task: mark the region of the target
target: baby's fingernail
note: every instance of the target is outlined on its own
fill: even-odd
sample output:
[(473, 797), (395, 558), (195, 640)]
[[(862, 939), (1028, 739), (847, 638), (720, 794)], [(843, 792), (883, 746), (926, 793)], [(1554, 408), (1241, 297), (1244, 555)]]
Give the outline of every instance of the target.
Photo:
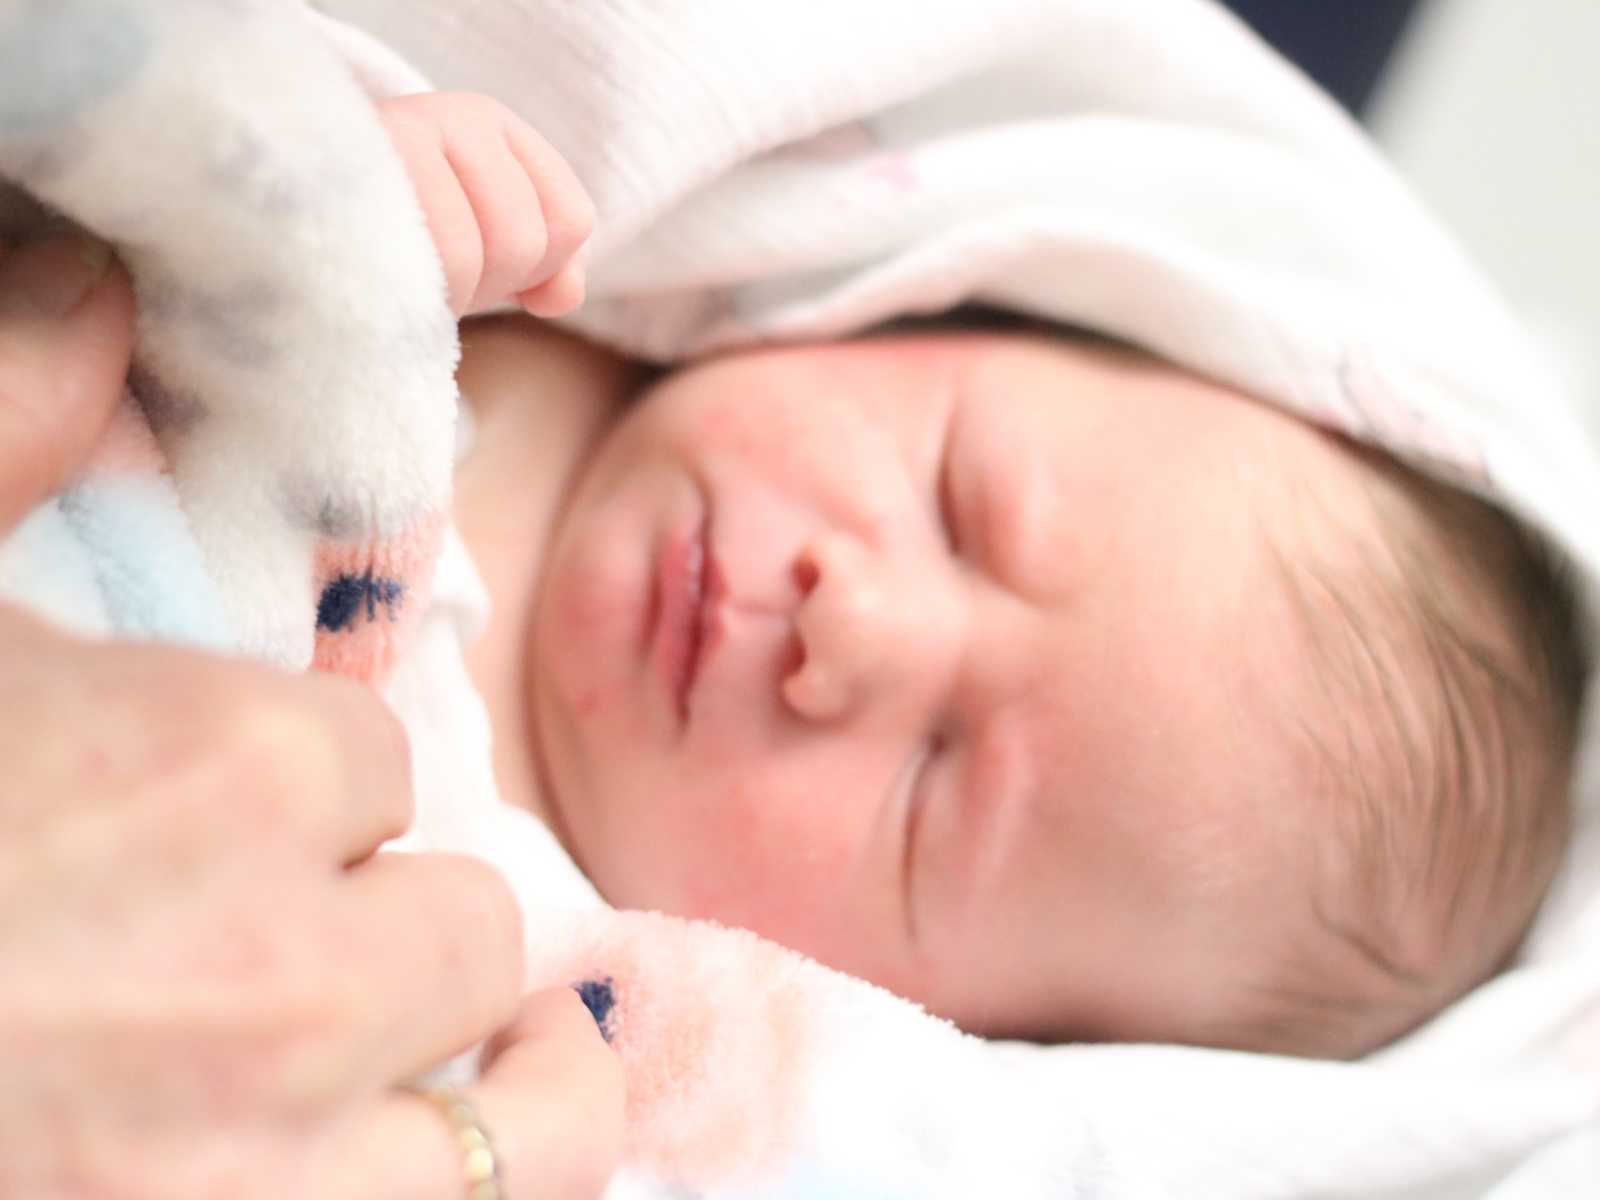
[(65, 317), (90, 293), (106, 274), (111, 260), (110, 246), (83, 233), (53, 236), (24, 245), (0, 260), (0, 314), (58, 319)]

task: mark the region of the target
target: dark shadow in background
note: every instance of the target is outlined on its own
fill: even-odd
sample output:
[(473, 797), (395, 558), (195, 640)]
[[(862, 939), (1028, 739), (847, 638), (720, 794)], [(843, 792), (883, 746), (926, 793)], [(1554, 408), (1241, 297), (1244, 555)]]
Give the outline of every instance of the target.
[(1360, 117), (1400, 36), (1418, 4), (1418, 0), (1227, 0), (1229, 5), (1284, 54), (1298, 64), (1353, 113)]

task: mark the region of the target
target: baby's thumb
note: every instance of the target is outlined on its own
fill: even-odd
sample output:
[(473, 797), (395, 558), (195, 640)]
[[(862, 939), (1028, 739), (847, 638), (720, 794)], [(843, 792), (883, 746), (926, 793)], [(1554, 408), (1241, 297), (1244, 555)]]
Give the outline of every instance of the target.
[(122, 394), (133, 338), (134, 303), (130, 284), (103, 244), (80, 235), (60, 235), (24, 245), (0, 258), (0, 536), (55, 490), (86, 459)]

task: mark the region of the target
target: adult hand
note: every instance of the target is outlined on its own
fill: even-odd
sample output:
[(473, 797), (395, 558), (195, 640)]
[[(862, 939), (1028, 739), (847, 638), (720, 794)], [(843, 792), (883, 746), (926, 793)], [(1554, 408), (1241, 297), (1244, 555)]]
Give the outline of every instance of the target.
[[(409, 754), (400, 725), (362, 686), (334, 677), (300, 676), (169, 647), (83, 643), (0, 605), (0, 1155), (0, 1197), (331, 1198), (454, 1200), (465, 1193), (461, 1149), (437, 1110), (396, 1085), (499, 1029), (496, 1058), (470, 1095), (496, 1141), (507, 1198), (596, 1195), (615, 1161), (622, 1112), (620, 1071), (575, 994), (522, 996), (519, 918), (506, 885), (487, 866), (460, 857), (372, 853), (411, 820)], [(73, 471), (121, 394), (134, 305), (125, 275), (85, 242), (53, 238), (0, 258), (0, 536)]]

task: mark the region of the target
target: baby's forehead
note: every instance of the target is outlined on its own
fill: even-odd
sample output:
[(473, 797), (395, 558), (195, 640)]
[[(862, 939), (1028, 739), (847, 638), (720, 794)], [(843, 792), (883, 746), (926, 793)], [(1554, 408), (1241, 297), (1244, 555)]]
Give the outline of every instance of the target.
[(1013, 442), (1062, 472), (1097, 466), (1101, 474), (1156, 489), (1181, 484), (1191, 491), (1253, 499), (1264, 517), (1290, 504), (1311, 502), (1319, 516), (1345, 519), (1368, 509), (1355, 498), (1372, 484), (1373, 472), (1345, 440), (1282, 409), (1133, 348), (1085, 337), (944, 333), (929, 340), (963, 359), (958, 398), (971, 419), (951, 432), (957, 439), (990, 437), (997, 427), (1016, 432)]

